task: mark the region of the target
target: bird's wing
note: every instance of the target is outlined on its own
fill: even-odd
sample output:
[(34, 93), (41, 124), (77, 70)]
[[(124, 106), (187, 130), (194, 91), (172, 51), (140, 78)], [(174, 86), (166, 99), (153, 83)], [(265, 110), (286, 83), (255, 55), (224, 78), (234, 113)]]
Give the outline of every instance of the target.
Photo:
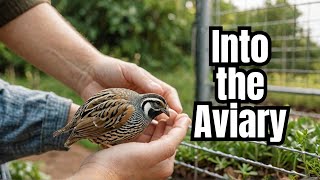
[(117, 100), (115, 101), (124, 100), (128, 100), (128, 101), (134, 96), (139, 94), (135, 92), (130, 90), (126, 90), (119, 88), (109, 88), (111, 89), (106, 89), (101, 91), (90, 98), (86, 101), (86, 103), (81, 106), (80, 107), (75, 114), (73, 119), (72, 122), (74, 122), (73, 127), (76, 125), (76, 122), (81, 121), (91, 112), (97, 107), (95, 106), (102, 105), (106, 102), (112, 100)]
[(135, 109), (133, 105), (129, 103), (129, 100), (133, 94), (123, 93), (122, 89), (107, 89), (97, 94), (88, 100), (75, 115), (76, 122), (74, 125), (75, 127), (74, 132), (78, 135), (83, 137), (94, 136), (120, 127), (127, 122), (127, 121), (132, 115)]
[(101, 135), (101, 134), (111, 130), (120, 128), (123, 125), (129, 120), (135, 110), (133, 105), (129, 104), (126, 100), (109, 100), (103, 103), (102, 103), (97, 106), (80, 121), (79, 121), (74, 130), (75, 133), (83, 137), (95, 137)]
[(122, 99), (129, 100), (133, 97), (138, 95), (138, 93), (134, 91), (128, 89), (116, 88), (109, 88), (111, 89), (106, 89), (101, 91), (93, 96), (87, 100), (86, 104), (92, 104), (92, 106), (94, 106), (102, 101), (110, 99)]
[(97, 135), (111, 130), (115, 128), (119, 128), (130, 118), (134, 111), (134, 106), (128, 103), (134, 96), (139, 95), (136, 92), (119, 88), (109, 88), (101, 91), (90, 98), (81, 106), (79, 108), (75, 114), (71, 122), (66, 125), (65, 127), (58, 131), (55, 136), (58, 134), (72, 130), (71, 136), (79, 136), (84, 137), (95, 134)]

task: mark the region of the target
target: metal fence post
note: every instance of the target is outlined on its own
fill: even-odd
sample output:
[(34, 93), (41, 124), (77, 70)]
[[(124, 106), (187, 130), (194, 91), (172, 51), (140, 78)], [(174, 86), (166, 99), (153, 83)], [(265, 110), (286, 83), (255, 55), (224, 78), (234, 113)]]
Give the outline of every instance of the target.
[(196, 63), (195, 61), (196, 69), (196, 100), (199, 101), (208, 101), (209, 99), (209, 95), (210, 89), (208, 81), (209, 65), (208, 59), (209, 57), (208, 51), (209, 39), (209, 30), (208, 28), (211, 22), (211, 7), (212, 5), (211, 0), (197, 0), (196, 3), (196, 58)]

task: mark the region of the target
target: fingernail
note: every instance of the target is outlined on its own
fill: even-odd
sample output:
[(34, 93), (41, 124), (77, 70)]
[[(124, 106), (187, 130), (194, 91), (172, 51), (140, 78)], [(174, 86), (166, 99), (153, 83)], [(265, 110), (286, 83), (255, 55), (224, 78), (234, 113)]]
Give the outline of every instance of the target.
[(186, 125), (190, 125), (191, 121), (189, 117), (186, 115), (180, 118), (180, 120), (181, 124)]
[(183, 111), (183, 110), (180, 100), (175, 100), (176, 108), (177, 112), (180, 113)]
[(170, 117), (173, 116), (177, 116), (178, 114), (176, 111), (170, 108), (169, 107)]

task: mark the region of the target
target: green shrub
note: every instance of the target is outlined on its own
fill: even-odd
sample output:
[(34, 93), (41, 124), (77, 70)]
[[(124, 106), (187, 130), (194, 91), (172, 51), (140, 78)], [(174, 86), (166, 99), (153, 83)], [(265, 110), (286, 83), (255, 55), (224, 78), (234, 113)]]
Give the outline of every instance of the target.
[(23, 161), (19, 160), (18, 161), (14, 161), (9, 163), (9, 170), (13, 180), (49, 180), (50, 178), (51, 177), (47, 175), (40, 171), (40, 164), (27, 161)]
[(156, 1), (150, 0), (128, 1), (101, 0), (81, 1), (77, 1), (53, 0), (52, 3), (65, 18), (73, 25), (96, 47), (104, 53), (129, 61), (134, 62), (148, 68), (172, 68), (179, 64), (184, 60), (186, 55), (190, 57), (191, 35), (191, 27), (194, 17), (194, 8), (188, 10), (185, 6), (186, 0), (173, 0)]

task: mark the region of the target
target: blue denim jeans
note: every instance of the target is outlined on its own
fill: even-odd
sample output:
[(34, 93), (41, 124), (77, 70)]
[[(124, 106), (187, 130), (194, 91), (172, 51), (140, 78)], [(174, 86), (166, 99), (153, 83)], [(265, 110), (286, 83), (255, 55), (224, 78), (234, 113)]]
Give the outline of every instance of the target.
[(66, 124), (70, 106), (72, 101), (58, 96), (53, 93), (27, 89), (23, 87), (11, 85), (0, 79), (0, 157), (0, 164), (25, 156), (43, 153), (52, 150), (68, 150), (63, 146), (69, 134), (65, 134), (54, 138), (52, 134), (56, 130), (61, 128)]

